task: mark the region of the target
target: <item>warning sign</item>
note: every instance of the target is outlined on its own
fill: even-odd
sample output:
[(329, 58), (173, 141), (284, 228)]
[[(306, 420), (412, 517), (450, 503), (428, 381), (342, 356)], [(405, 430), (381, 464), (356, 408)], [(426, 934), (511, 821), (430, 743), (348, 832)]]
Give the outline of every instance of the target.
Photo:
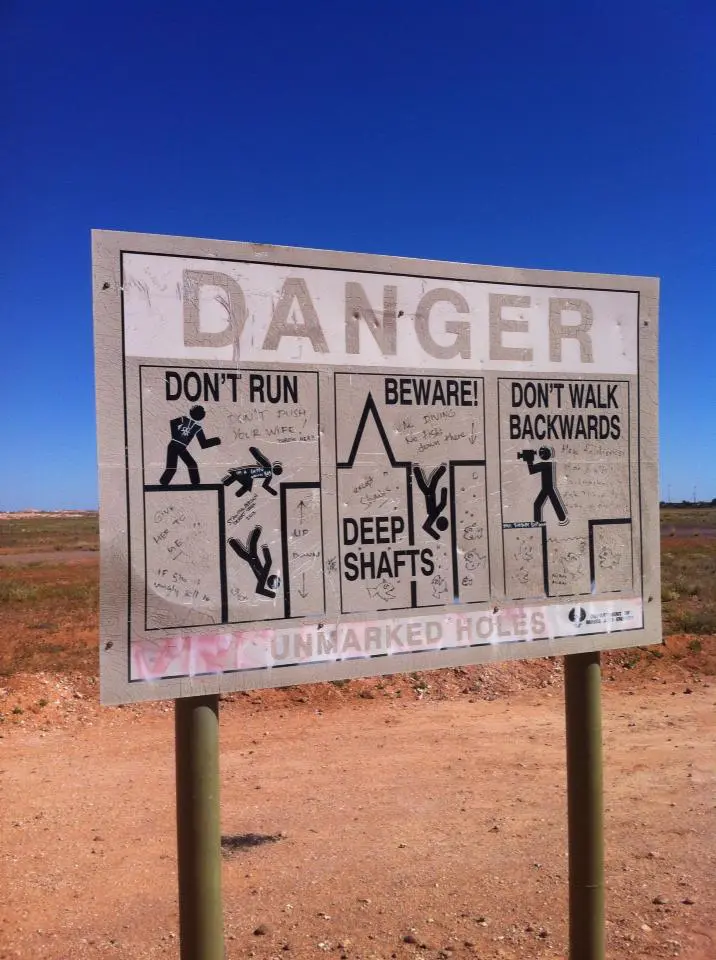
[(472, 602), (489, 600), (489, 561), (485, 485), (484, 402), (483, 379), (372, 374), (359, 377), (335, 373), (335, 405), (337, 416), (336, 466), (339, 510), (341, 614), (441, 606), (448, 602)]
[(293, 683), (654, 642), (660, 635), (656, 477), (656, 281), (544, 273), (98, 232), (95, 236), (95, 318), (101, 483), (102, 573), (102, 696), (113, 702)]
[(318, 374), (257, 370), (228, 372), (222, 369), (144, 365), (140, 366), (142, 435), (147, 579), (146, 630), (282, 619), (324, 607), (322, 565), (318, 398)]
[(638, 482), (631, 454), (631, 409), (629, 381), (499, 378), (501, 498), (506, 592), (515, 598), (632, 593), (641, 577), (641, 551), (633, 549), (631, 484)]

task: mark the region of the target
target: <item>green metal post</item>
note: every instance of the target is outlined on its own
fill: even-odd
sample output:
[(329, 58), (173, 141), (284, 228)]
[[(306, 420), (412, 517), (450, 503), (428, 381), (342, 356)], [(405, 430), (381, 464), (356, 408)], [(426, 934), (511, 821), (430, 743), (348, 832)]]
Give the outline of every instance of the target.
[(600, 654), (596, 652), (565, 655), (565, 696), (567, 763), (569, 874), (569, 906), (570, 960), (604, 960), (605, 950), (603, 800)]
[(176, 699), (175, 704), (177, 823), (181, 960), (224, 960), (223, 922), (221, 888), (221, 849), (219, 783), (219, 695)]

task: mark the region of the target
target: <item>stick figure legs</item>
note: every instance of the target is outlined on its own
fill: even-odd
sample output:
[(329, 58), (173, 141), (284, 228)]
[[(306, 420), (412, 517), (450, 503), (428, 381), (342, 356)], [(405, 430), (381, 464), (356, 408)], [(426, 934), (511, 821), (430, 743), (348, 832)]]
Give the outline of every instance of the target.
[(550, 502), (560, 524), (565, 525), (567, 516), (564, 504), (556, 488), (552, 487), (551, 489), (542, 489), (538, 495), (534, 502), (534, 520), (537, 522), (543, 522), (543, 509), (546, 502)]
[(183, 443), (173, 440), (167, 446), (166, 468), (160, 479), (160, 485), (165, 486), (169, 485), (176, 473), (179, 459), (181, 459), (187, 467), (191, 485), (199, 485), (200, 479), (198, 465)]

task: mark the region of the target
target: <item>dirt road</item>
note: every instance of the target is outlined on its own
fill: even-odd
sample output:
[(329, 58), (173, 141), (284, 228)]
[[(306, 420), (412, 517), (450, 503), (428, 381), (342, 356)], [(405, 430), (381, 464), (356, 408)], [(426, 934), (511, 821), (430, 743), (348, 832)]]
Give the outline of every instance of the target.
[(21, 552), (0, 554), (0, 566), (18, 566), (41, 563), (52, 564), (71, 562), (96, 560), (99, 556), (99, 552), (95, 550), (88, 550), (78, 549), (76, 550), (63, 550), (27, 552)]
[[(271, 838), (261, 845), (236, 849), (223, 864), (228, 958), (363, 958), (562, 958), (566, 956), (566, 876), (564, 741), (560, 690), (525, 691), (489, 702), (463, 697), (454, 701), (357, 700), (321, 710), (312, 702), (274, 706), (242, 696), (222, 707), (223, 833)], [(3, 901), (0, 957), (56, 960), (105, 957), (127, 960), (178, 956), (173, 789), (173, 726), (170, 706), (101, 710), (82, 698), (71, 701), (60, 725), (29, 714), (4, 725), (0, 742)], [(633, 688), (604, 684), (609, 958), (716, 958), (714, 879), (716, 875), (716, 684), (708, 677), (689, 686), (656, 679)]]

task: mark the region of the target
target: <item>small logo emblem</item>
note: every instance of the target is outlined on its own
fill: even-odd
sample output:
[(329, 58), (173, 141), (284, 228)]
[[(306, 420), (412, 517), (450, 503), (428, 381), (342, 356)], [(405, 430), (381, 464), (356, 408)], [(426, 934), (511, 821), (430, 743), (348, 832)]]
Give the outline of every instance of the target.
[(587, 615), (585, 610), (582, 606), (571, 608), (568, 615), (570, 621), (577, 626), (581, 626), (584, 622)]

